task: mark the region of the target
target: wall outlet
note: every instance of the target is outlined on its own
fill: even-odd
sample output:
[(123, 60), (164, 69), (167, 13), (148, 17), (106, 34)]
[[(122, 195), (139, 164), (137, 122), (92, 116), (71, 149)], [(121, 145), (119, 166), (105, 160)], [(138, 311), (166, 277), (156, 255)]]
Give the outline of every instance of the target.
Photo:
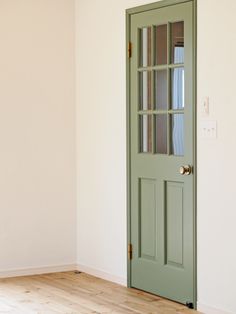
[(209, 120), (202, 120), (201, 123), (201, 136), (202, 138), (211, 139), (216, 139), (217, 137), (217, 121)]

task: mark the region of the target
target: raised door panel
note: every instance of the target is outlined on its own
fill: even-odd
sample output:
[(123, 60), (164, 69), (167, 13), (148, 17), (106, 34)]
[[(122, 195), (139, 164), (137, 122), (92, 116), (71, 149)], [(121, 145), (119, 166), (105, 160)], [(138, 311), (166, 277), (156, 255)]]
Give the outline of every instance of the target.
[(144, 178), (140, 178), (139, 181), (139, 257), (144, 259), (155, 260), (157, 256), (157, 213), (156, 190), (156, 180)]
[(166, 182), (166, 193), (165, 216), (165, 264), (170, 265), (176, 267), (183, 267), (183, 241), (184, 237), (183, 228), (183, 202), (184, 184), (179, 182)]

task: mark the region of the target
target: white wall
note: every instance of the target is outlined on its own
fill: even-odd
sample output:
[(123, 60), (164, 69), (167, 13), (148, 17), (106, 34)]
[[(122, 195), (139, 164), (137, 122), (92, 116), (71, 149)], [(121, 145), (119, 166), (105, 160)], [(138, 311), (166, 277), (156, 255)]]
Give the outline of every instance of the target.
[[(235, 0), (218, 1), (208, 0), (198, 0), (198, 102), (200, 106), (202, 97), (210, 95), (210, 118), (218, 121), (218, 139), (211, 141), (204, 140), (199, 137), (198, 142), (198, 280), (199, 302), (236, 313), (236, 253), (235, 246), (236, 232), (235, 223), (236, 219), (235, 186), (234, 178), (236, 174), (236, 168), (234, 167), (236, 150), (234, 135), (236, 134), (236, 126), (235, 122), (236, 110), (235, 85), (236, 51), (236, 34), (234, 25), (236, 8)], [(199, 107), (199, 122), (201, 118), (200, 107)]]
[(125, 62), (125, 9), (142, 3), (144, 1), (129, 1), (125, 0), (113, 1), (104, 0), (98, 1), (76, 0), (77, 58), (77, 171), (78, 223), (77, 244), (78, 264), (116, 276), (120, 282), (126, 283), (126, 145)]
[(0, 270), (1, 274), (10, 273), (14, 270), (64, 265), (75, 263), (76, 236), (75, 171), (75, 88), (74, 17), (74, 0), (0, 0)]
[[(125, 94), (125, 9), (131, 7), (151, 2), (142, 0), (98, 1), (76, 0), (77, 60), (77, 136), (78, 220), (77, 247), (78, 263), (92, 270), (99, 270), (125, 280), (126, 276), (126, 173)], [(209, 0), (198, 0), (198, 90), (199, 108), (203, 97), (210, 95), (210, 118), (218, 121), (218, 139), (210, 141), (198, 138), (198, 298), (200, 306), (206, 305), (235, 313), (236, 252), (233, 245), (236, 234), (235, 222), (236, 214), (234, 198), (235, 193), (234, 180), (236, 173), (234, 166), (235, 151), (233, 135), (236, 131), (235, 117), (236, 113), (235, 83), (236, 49), (236, 34), (234, 30), (236, 5), (235, 0), (228, 0), (224, 2)]]

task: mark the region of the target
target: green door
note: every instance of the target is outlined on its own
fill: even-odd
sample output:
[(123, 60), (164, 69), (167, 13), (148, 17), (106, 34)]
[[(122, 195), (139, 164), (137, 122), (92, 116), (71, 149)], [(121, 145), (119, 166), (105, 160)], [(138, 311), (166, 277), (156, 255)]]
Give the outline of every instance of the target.
[(130, 241), (133, 250), (130, 262), (130, 286), (146, 291), (183, 303), (195, 304), (195, 243), (194, 184), (194, 78), (194, 32), (193, 19), (194, 5), (192, 1), (171, 5), (130, 15), (130, 39), (132, 47), (132, 55), (129, 62), (130, 128)]

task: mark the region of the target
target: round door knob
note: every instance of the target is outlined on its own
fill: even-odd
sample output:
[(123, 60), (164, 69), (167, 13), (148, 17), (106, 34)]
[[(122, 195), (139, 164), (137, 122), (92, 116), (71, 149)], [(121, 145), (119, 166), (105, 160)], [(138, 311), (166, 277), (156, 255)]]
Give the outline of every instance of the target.
[(188, 164), (187, 166), (181, 166), (179, 170), (180, 174), (183, 175), (190, 175), (191, 173), (191, 168)]

